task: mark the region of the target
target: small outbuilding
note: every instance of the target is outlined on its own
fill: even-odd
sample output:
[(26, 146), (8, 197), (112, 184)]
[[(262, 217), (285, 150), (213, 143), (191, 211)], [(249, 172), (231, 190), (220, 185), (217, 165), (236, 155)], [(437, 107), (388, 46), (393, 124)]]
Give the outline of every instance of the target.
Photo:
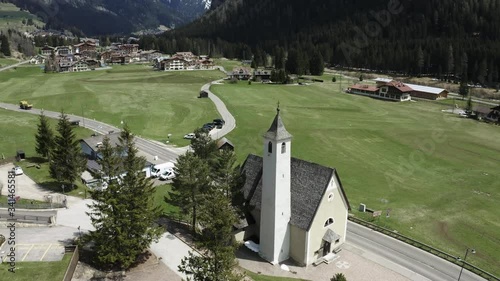
[(220, 150), (227, 150), (234, 151), (234, 146), (231, 141), (230, 142), (227, 138), (223, 137), (217, 141), (217, 148)]
[(16, 154), (16, 158), (18, 161), (25, 160), (26, 156), (25, 157), (25, 152), (22, 150), (18, 150)]
[(208, 92), (206, 91), (201, 91), (199, 95), (199, 98), (208, 98)]

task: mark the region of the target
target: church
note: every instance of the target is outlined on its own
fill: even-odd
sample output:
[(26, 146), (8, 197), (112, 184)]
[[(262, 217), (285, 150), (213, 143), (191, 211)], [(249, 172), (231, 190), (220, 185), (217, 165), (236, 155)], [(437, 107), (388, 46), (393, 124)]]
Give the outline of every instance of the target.
[(333, 258), (345, 241), (346, 237), (347, 219), (350, 206), (340, 179), (335, 169), (291, 157), (292, 136), (286, 129), (282, 121), (279, 108), (269, 130), (263, 135), (263, 157), (249, 154), (242, 167), (242, 172), (245, 177), (243, 192), (245, 199), (245, 203), (250, 210), (245, 224), (240, 227), (241, 231), (238, 238), (244, 240), (251, 239), (259, 244), (258, 250), (261, 257), (273, 264), (278, 264), (291, 258), (299, 265), (306, 266), (319, 263)]

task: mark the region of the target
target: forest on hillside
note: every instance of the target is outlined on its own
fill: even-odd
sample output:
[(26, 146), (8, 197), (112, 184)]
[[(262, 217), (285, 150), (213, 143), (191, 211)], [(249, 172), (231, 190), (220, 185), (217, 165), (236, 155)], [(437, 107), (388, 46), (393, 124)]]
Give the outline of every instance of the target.
[(151, 46), (167, 52), (186, 50), (218, 56), (246, 59), (257, 58), (259, 66), (269, 63), (268, 57), (280, 62), (283, 56), (299, 52), (297, 63), (305, 65), (299, 68), (307, 72), (312, 55), (319, 53), (325, 63), (339, 67), (353, 67), (409, 75), (430, 75), (459, 80), (466, 80), (491, 86), (497, 85), (499, 81), (500, 49), (500, 0), (425, 0), (419, 1), (399, 0), (333, 0), (329, 1), (315, 0), (308, 1), (288, 0), (227, 0), (217, 8), (207, 13), (198, 20), (180, 29), (167, 33), (161, 38), (142, 38), (141, 44), (147, 47)]

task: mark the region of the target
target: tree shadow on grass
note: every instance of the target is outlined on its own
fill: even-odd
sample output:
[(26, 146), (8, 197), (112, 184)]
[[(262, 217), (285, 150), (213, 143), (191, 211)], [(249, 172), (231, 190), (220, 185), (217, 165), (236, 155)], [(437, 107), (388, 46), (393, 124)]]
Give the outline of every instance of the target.
[(26, 160), (27, 161), (31, 162), (29, 163), (39, 164), (43, 164), (48, 162), (48, 160), (44, 158), (35, 156), (31, 157), (27, 157)]
[[(77, 185), (73, 185), (73, 186), (67, 183), (56, 181), (46, 181), (38, 183), (42, 188), (52, 192), (63, 193), (67, 193), (77, 188)], [(63, 184), (64, 186), (64, 191), (63, 188)]]

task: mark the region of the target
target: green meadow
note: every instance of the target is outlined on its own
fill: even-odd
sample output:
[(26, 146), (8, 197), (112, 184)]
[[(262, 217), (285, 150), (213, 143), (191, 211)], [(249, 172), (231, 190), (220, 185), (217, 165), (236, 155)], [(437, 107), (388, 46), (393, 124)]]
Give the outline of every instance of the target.
[[(32, 14), (27, 11), (22, 11), (17, 7), (13, 4), (9, 3), (0, 3), (0, 30), (5, 30), (10, 29), (22, 32), (25, 31), (34, 31), (36, 28), (36, 26), (43, 27), (44, 24), (38, 20), (36, 16)], [(27, 20), (32, 18), (34, 25), (30, 26), (22, 23), (23, 20)]]
[(160, 141), (166, 141), (169, 133), (171, 143), (182, 146), (188, 145), (189, 141), (183, 139), (184, 135), (219, 117), (215, 107), (210, 100), (197, 98), (202, 84), (224, 77), (221, 71), (203, 71), (163, 72), (153, 71), (152, 67), (147, 65), (133, 65), (123, 66), (119, 65), (110, 70), (100, 70), (78, 73), (66, 73), (46, 74), (37, 67), (25, 67), (0, 73), (0, 101), (18, 104), (19, 100), (27, 100), (36, 107), (56, 111), (62, 111), (94, 119), (120, 127), (122, 121), (127, 123), (135, 134)]
[[(269, 127), (276, 112), (277, 101), (280, 103), (281, 115), (288, 131), (294, 136), (292, 142), (292, 156), (336, 168), (346, 191), (354, 215), (364, 217), (357, 209), (361, 202), (371, 209), (383, 211), (384, 215), (374, 220), (377, 224), (392, 229), (457, 256), (462, 256), (467, 247), (475, 247), (477, 254), (467, 260), (499, 275), (498, 261), (500, 256), (500, 222), (496, 205), (499, 200), (500, 127), (440, 112), (450, 106), (427, 102), (388, 102), (339, 92), (339, 83), (332, 83), (331, 78), (322, 83), (314, 83), (307, 86), (289, 85), (269, 85), (257, 83), (246, 83), (215, 85), (212, 89), (225, 103), (236, 118), (237, 128), (227, 136), (235, 145), (241, 163), (250, 152), (261, 156), (263, 147), (262, 136)], [(384, 217), (390, 208), (390, 218)]]
[[(356, 210), (361, 202), (371, 209), (383, 211), (384, 215), (378, 218), (374, 222), (455, 255), (462, 257), (467, 247), (474, 247), (477, 253), (467, 258), (469, 262), (500, 276), (498, 265), (500, 246), (500, 222), (496, 204), (499, 200), (500, 127), (443, 113), (451, 105), (428, 102), (390, 102), (341, 93), (339, 79), (333, 84), (329, 75), (323, 75), (324, 83), (312, 83), (306, 86), (290, 85), (271, 85), (241, 82), (237, 84), (214, 85), (212, 89), (225, 103), (237, 120), (237, 128), (227, 136), (235, 145), (238, 158), (241, 163), (249, 153), (262, 154), (262, 136), (271, 124), (279, 100), (282, 117), (288, 131), (294, 136), (292, 142), (292, 156), (336, 168), (350, 202), (353, 215), (365, 217)], [(110, 70), (60, 74), (44, 74), (38, 67), (24, 67), (0, 73), (0, 101), (15, 103), (24, 98), (36, 107), (58, 111), (63, 108), (67, 112), (119, 126), (121, 121), (127, 122), (136, 134), (164, 142), (168, 133), (172, 134), (171, 141), (180, 146), (189, 144), (182, 136), (218, 116), (212, 101), (197, 98), (201, 85), (225, 76), (219, 71), (153, 72), (149, 65), (115, 66)], [(32, 129), (9, 129), (16, 132), (15, 139), (33, 139), (36, 117)], [(24, 118), (22, 113), (0, 112), (2, 118)], [(156, 194), (156, 201), (160, 203), (169, 190), (167, 186)], [(18, 148), (17, 141), (7, 149), (12, 151)], [(349, 83), (342, 79), (342, 89)], [(391, 216), (384, 217), (388, 209)], [(165, 207), (166, 212), (175, 211)]]

